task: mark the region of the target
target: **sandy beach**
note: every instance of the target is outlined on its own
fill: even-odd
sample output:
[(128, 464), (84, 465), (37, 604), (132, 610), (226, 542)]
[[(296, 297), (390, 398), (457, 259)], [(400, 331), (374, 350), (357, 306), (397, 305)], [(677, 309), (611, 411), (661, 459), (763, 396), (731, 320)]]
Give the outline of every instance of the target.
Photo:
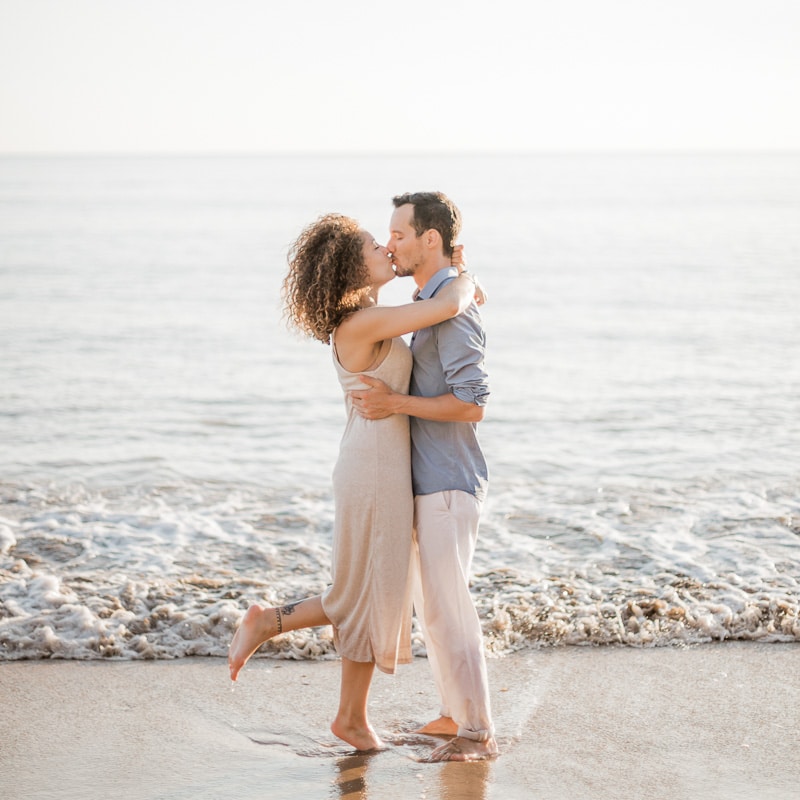
[(404, 733), (436, 712), (436, 704), (426, 660), (418, 659), (394, 677), (377, 674), (371, 700), (373, 724), (392, 742), (386, 751), (370, 755), (356, 754), (327, 731), (337, 700), (339, 668), (336, 662), (294, 662), (260, 658), (251, 661), (233, 689), (222, 659), (133, 662), (0, 662), (0, 781), (4, 798), (258, 798), (308, 800), (326, 798), (423, 798), (427, 800), (515, 800), (525, 798), (637, 798), (795, 798), (800, 764), (796, 736), (800, 721), (800, 648), (794, 644), (729, 643), (688, 648), (565, 648), (531, 651), (488, 661), (501, 757), (482, 764), (429, 764), (422, 761), (434, 741)]

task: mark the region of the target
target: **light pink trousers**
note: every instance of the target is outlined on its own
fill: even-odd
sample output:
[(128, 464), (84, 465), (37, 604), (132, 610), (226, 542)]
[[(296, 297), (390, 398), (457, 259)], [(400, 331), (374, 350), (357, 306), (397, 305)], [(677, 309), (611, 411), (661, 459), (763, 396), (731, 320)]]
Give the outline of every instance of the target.
[(483, 742), (493, 735), (481, 625), (469, 591), (469, 575), (477, 538), (481, 504), (473, 495), (459, 490), (415, 496), (415, 534), (414, 605), (423, 630), (428, 657), (441, 701), (440, 715), (452, 718), (459, 728), (457, 735)]

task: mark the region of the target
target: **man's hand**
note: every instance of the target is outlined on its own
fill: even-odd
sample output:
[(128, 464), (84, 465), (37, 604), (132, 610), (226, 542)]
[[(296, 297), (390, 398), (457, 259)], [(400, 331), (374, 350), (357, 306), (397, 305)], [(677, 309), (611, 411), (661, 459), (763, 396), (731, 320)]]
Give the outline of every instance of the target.
[(361, 375), (360, 380), (369, 386), (369, 389), (351, 391), (350, 395), (353, 405), (361, 416), (366, 419), (375, 420), (385, 418), (396, 413), (396, 402), (404, 396), (394, 392), (388, 385), (379, 379)]
[(385, 418), (394, 414), (403, 414), (437, 422), (464, 422), (471, 423), (480, 422), (484, 416), (484, 406), (462, 400), (450, 392), (438, 396), (422, 397), (408, 395), (393, 391), (384, 381), (360, 374), (360, 380), (371, 388), (351, 391), (349, 395), (356, 410), (364, 418), (372, 420)]

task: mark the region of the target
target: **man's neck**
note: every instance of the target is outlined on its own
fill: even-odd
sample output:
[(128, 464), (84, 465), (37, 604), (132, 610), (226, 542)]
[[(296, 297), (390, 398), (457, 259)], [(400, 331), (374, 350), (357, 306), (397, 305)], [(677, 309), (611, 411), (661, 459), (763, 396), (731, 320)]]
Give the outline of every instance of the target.
[(451, 266), (451, 261), (448, 256), (442, 255), (431, 259), (427, 262), (419, 267), (413, 276), (419, 290), (421, 290), (436, 273), (440, 270)]

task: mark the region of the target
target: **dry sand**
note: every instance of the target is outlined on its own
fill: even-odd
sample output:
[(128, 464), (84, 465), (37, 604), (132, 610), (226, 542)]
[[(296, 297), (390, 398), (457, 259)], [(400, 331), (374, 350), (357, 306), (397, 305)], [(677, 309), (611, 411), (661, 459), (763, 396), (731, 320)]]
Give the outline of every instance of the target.
[[(529, 800), (730, 798), (762, 800), (800, 798), (800, 753), (796, 742), (800, 720), (800, 644), (731, 643), (682, 649), (570, 648), (539, 650), (488, 662), (501, 757), (482, 764), (430, 764), (421, 762), (432, 741), (412, 736), (375, 755), (355, 754), (327, 731), (338, 700), (338, 662), (290, 662), (259, 658), (247, 665), (233, 691), (222, 659), (200, 659), (154, 662), (0, 662), (0, 795), (4, 798), (254, 798), (274, 800), (345, 798), (364, 800)], [(381, 733), (394, 736), (435, 714), (436, 704), (426, 660), (420, 658), (393, 678), (376, 674), (371, 701), (372, 722)]]

